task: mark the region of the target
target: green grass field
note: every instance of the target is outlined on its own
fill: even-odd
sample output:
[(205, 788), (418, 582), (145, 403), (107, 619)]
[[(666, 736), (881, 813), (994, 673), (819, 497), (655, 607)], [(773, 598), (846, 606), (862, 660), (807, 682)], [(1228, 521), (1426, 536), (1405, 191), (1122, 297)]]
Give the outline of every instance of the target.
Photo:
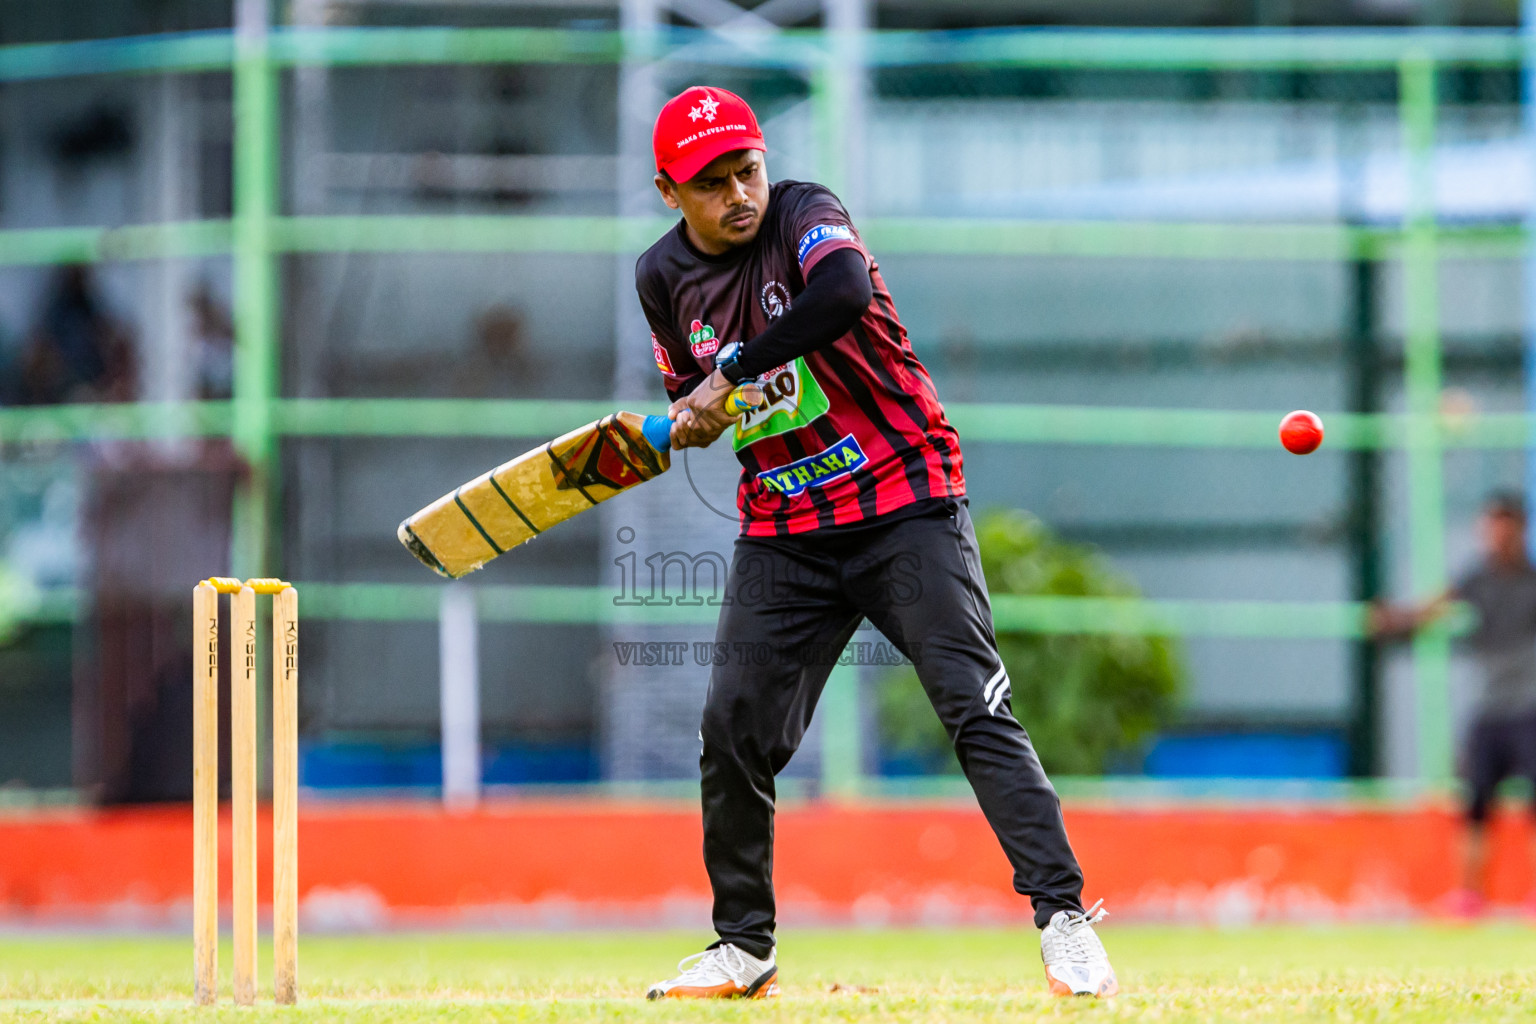
[[(1536, 1018), (1536, 928), (1508, 925), (1474, 927), (1386, 926), (1219, 930), (1105, 925), (1102, 930), (1126, 993), (1109, 1003), (1053, 999), (1044, 993), (1035, 934), (1025, 930), (791, 931), (781, 936), (782, 998), (770, 1003), (646, 1004), (644, 987), (701, 944), (704, 936), (671, 932), (576, 934), (313, 936), (300, 940), (302, 999), (298, 1008), (276, 1008), (266, 993), (256, 1010), (236, 1010), (225, 1000), (216, 1012), (190, 1006), (191, 942), (175, 937), (8, 936), (0, 940), (0, 1020), (182, 1020), (515, 1021), (889, 1021), (1093, 1020), (1184, 1021), (1528, 1021)], [(270, 953), (264, 954), (263, 983), (270, 983)], [(227, 987), (228, 950), (220, 958)]]

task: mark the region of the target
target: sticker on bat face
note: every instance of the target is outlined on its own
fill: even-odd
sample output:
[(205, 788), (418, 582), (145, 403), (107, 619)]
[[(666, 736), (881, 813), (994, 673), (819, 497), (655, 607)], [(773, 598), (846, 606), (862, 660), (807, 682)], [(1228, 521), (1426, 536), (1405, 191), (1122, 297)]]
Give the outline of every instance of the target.
[(689, 341), (691, 351), (696, 358), (701, 360), (715, 354), (719, 347), (719, 342), (711, 325), (703, 324), (700, 320), (696, 319), (691, 322)]
[(759, 377), (765, 399), (760, 405), (744, 414), (737, 422), (733, 439), (733, 450), (739, 450), (764, 438), (778, 435), (807, 425), (826, 413), (830, 404), (823, 390), (808, 367), (804, 358), (800, 357)]
[[(551, 471), (557, 490), (581, 489), (584, 493), (600, 487), (621, 490), (648, 479), (662, 471), (663, 467), (644, 455), (648, 446), (637, 444), (637, 439), (625, 424), (611, 417), (600, 423), (564, 450), (556, 452), (552, 443), (547, 450), (551, 459)], [(600, 501), (606, 494), (588, 495)]]
[(677, 376), (670, 362), (669, 356), (665, 348), (657, 339), (653, 331), (651, 337), (654, 358), (658, 367), (664, 375)]

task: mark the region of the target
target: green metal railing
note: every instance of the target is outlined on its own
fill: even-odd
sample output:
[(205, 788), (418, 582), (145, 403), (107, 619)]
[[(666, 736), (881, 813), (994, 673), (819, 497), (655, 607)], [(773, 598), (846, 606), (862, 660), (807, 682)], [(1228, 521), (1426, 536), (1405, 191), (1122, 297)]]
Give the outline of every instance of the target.
[[(1011, 257), (1040, 256), (1296, 262), (1402, 259), (1407, 249), (1407, 232), (1401, 228), (1316, 225), (1061, 221), (1037, 222), (876, 216), (860, 227), (869, 246), (883, 253)], [(440, 252), (617, 255), (638, 254), (672, 223), (659, 218), (504, 215), (500, 216), (373, 216), (271, 217), (266, 243), (271, 254)], [(105, 227), (0, 230), (0, 266), (201, 257), (234, 252), (234, 225), (223, 220)], [(1441, 259), (1508, 259), (1523, 256), (1527, 232), (1520, 226), (1441, 227), (1436, 234)]]
[[(955, 402), (945, 404), (949, 419), (969, 442), (1154, 447), (1277, 449), (1279, 412)], [(381, 437), (490, 438), (533, 441), (614, 411), (613, 400), (309, 399), (276, 398), (269, 402), (270, 427), (276, 436), (351, 438)], [(0, 444), (229, 436), (234, 426), (234, 402), (206, 402), (0, 407)], [(1418, 418), (1432, 425), (1441, 448), (1448, 450), (1525, 450), (1536, 427), (1536, 418), (1522, 413), (1444, 413), (1436, 411)], [(1411, 414), (1327, 414), (1327, 450), (1411, 450), (1416, 440)], [(631, 411), (656, 414), (665, 408), (659, 403), (638, 402)]]
[[(1014, 30), (1010, 32), (871, 32), (862, 49), (869, 67), (949, 66), (1156, 71), (1243, 70), (1356, 72), (1397, 69), (1410, 51), (1442, 67), (1513, 67), (1522, 60), (1522, 43), (1514, 31), (1465, 29), (1269, 31), (1229, 30)], [(611, 64), (627, 59), (685, 59), (692, 65), (818, 69), (839, 57), (833, 33), (795, 29), (753, 41), (750, 47), (703, 32), (665, 28), (645, 33), (550, 29), (356, 28), (278, 29), (269, 35), (264, 60), (271, 66), (378, 66), (512, 63)], [(229, 33), (212, 32), (0, 47), (0, 81), (28, 81), (89, 75), (230, 70), (236, 59), (236, 43)]]
[[(254, 482), (236, 509), (237, 574), (267, 575), (266, 541), (276, 443), (281, 436), (548, 436), (552, 425), (579, 423), (609, 410), (606, 403), (282, 399), (278, 379), (278, 257), (286, 253), (439, 251), (629, 253), (642, 250), (665, 225), (650, 218), (486, 216), (441, 217), (281, 217), (276, 170), (281, 129), (277, 97), (279, 72), (294, 67), (686, 60), (694, 66), (787, 68), (805, 72), (813, 93), (817, 139), (838, 139), (841, 113), (834, 85), (839, 40), (826, 33), (790, 32), (743, 46), (688, 32), (615, 33), (554, 30), (282, 29), (238, 37), (220, 33), (0, 47), (0, 82), (105, 74), (227, 72), (234, 80), (235, 206), (231, 221), (0, 231), (0, 266), (232, 254), (235, 263), (237, 367), (233, 402), (0, 410), (0, 440), (58, 441), (187, 435), (230, 437), (252, 464)], [(983, 33), (871, 33), (861, 49), (871, 67), (1023, 68), (1187, 71), (1210, 69), (1395, 73), (1404, 149), (1410, 168), (1410, 205), (1402, 223), (1393, 226), (1199, 224), (886, 218), (862, 225), (871, 247), (882, 252), (1294, 261), (1401, 261), (1404, 277), (1406, 415), (1329, 415), (1329, 446), (1345, 449), (1402, 449), (1409, 459), (1414, 592), (1422, 598), (1445, 585), (1443, 452), (1450, 448), (1526, 448), (1536, 425), (1525, 415), (1449, 418), (1438, 414), (1441, 360), (1436, 271), (1443, 259), (1523, 257), (1529, 240), (1522, 225), (1446, 228), (1436, 224), (1429, 172), (1435, 136), (1437, 71), (1454, 67), (1518, 68), (1524, 52), (1517, 34), (1501, 31), (1318, 32), (1019, 31)], [(999, 626), (1067, 631), (1144, 630), (1228, 636), (1360, 636), (1362, 609), (1352, 603), (1116, 602), (998, 597)], [(955, 405), (951, 416), (967, 438), (1018, 443), (1273, 447), (1276, 415), (1219, 411)], [(1422, 775), (1435, 780), (1449, 776), (1447, 633), (1421, 635), (1414, 648)], [(419, 618), (436, 613), (432, 587), (306, 583), (306, 614), (375, 618)], [(616, 610), (599, 595), (579, 588), (484, 588), (484, 614), (531, 622), (562, 613), (600, 622)], [(836, 161), (824, 155), (829, 184), (837, 185)]]

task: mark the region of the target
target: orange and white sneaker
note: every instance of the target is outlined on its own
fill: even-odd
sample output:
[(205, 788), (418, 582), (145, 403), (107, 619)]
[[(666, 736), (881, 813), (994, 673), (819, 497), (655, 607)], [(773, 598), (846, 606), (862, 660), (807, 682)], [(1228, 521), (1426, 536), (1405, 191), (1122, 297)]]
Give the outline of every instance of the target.
[(777, 969), (773, 952), (766, 960), (756, 958), (730, 943), (724, 943), (679, 961), (679, 976), (651, 985), (646, 997), (651, 1000), (666, 998), (766, 998), (778, 995)]
[(1058, 911), (1041, 933), (1041, 954), (1051, 993), (1060, 996), (1089, 996), (1105, 998), (1117, 995), (1119, 990), (1117, 980), (1104, 948), (1092, 926), (1103, 919), (1108, 912), (1101, 910), (1102, 899), (1086, 912)]

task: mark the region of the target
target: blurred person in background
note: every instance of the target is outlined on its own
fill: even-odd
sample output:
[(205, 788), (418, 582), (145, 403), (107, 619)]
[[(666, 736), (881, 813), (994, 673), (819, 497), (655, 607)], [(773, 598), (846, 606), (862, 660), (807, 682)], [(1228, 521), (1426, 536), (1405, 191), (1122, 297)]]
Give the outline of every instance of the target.
[(205, 400), (218, 400), (231, 398), (233, 391), (234, 363), (234, 329), (228, 308), (217, 296), (208, 282), (203, 280), (187, 299), (191, 318), (196, 359), (198, 398)]
[(540, 375), (538, 366), (528, 350), (523, 316), (508, 304), (498, 303), (487, 308), (474, 322), (474, 346), (464, 359), (458, 361), (452, 380), (452, 397), (477, 398), (503, 398), (536, 394)]
[[(1459, 889), (1452, 895), (1451, 909), (1461, 916), (1475, 916), (1484, 910), (1488, 855), (1487, 820), (1500, 782), (1513, 777), (1528, 779), (1536, 787), (1536, 570), (1528, 554), (1526, 505), (1520, 494), (1501, 490), (1486, 498), (1478, 524), (1482, 558), (1444, 594), (1417, 606), (1379, 605), (1372, 609), (1370, 628), (1374, 636), (1384, 639), (1404, 638), (1447, 615), (1456, 601), (1466, 602), (1477, 614), (1477, 624), (1467, 643), (1477, 662), (1481, 684), (1459, 759), (1468, 792)], [(1533, 835), (1529, 854), (1536, 871), (1536, 839)], [(1527, 909), (1536, 913), (1536, 892), (1527, 899)]]
[(71, 402), (113, 402), (133, 400), (136, 390), (136, 368), (129, 330), (108, 312), (100, 299), (90, 266), (70, 265), (59, 268), (52, 283), (51, 293), (20, 357), (18, 404), (41, 405)]
[(335, 359), (329, 372), (332, 394), (368, 396), (376, 395), (478, 399), (522, 398), (537, 395), (544, 376), (541, 365), (528, 346), (524, 316), (515, 306), (499, 301), (485, 308), (471, 321), (468, 344), (455, 350), (450, 372), (438, 376), (422, 374), (419, 355), (413, 350), (404, 353), (366, 349), (348, 351)]

